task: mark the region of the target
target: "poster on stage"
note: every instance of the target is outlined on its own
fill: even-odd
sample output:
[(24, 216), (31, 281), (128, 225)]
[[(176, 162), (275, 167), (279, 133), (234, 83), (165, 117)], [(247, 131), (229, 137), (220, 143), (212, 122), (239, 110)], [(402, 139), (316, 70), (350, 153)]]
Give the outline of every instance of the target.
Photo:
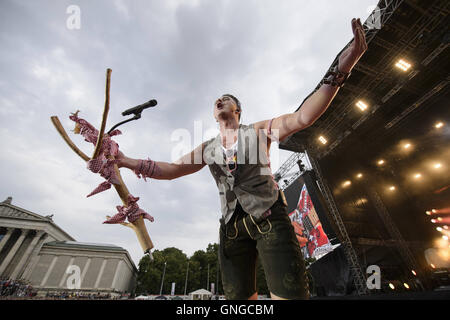
[[(291, 190), (289, 191), (290, 196), (287, 202), (291, 202), (297, 199), (295, 207), (289, 212), (289, 217), (294, 228), (296, 236), (302, 251), (304, 258), (315, 258), (316, 260), (333, 250), (333, 246), (325, 232), (317, 212), (307, 188), (306, 184), (303, 183), (299, 184), (290, 185)], [(296, 189), (298, 190), (292, 190), (292, 188)]]

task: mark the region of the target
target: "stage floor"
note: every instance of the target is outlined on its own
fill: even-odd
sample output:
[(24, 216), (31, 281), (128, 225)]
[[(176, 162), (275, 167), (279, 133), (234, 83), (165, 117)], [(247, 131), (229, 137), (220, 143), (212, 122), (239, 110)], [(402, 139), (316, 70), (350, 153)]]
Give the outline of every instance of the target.
[(360, 296), (355, 295), (339, 296), (317, 297), (311, 298), (311, 300), (450, 300), (450, 289), (439, 291), (417, 292), (408, 292), (390, 293), (370, 294), (372, 295)]

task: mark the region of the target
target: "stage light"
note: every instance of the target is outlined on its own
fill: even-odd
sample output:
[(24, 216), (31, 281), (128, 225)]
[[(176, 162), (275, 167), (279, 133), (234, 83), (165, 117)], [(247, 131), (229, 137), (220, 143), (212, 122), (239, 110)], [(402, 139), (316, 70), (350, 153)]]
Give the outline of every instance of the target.
[(390, 191), (394, 191), (396, 189), (395, 186), (390, 186), (389, 189)]
[(382, 165), (386, 162), (382, 159), (381, 159), (377, 162), (378, 165)]
[(369, 201), (365, 198), (360, 198), (362, 199), (358, 199), (356, 202), (357, 205), (360, 206), (361, 206), (367, 203)]
[(365, 111), (368, 108), (367, 103), (366, 105), (363, 101), (359, 100), (356, 104), (356, 105), (361, 111)]
[(410, 148), (411, 146), (411, 144), (410, 143), (406, 143), (403, 147), (406, 149)]
[(441, 122), (439, 122), (435, 124), (435, 128), (441, 128), (444, 124)]
[(321, 135), (318, 139), (322, 144), (326, 144), (327, 142), (327, 140), (322, 136)]
[(416, 270), (413, 270), (411, 271), (414, 276), (417, 276), (416, 272), (414, 271)]
[(430, 263), (432, 264), (430, 264), (431, 268), (435, 269), (436, 268), (434, 264)]
[(447, 235), (443, 235), (442, 238), (443, 239), (447, 241), (449, 240), (448, 236)]
[(389, 283), (389, 287), (393, 290), (395, 289), (395, 286), (391, 283)]
[(397, 67), (402, 70), (406, 72), (411, 66), (411, 64), (402, 59), (401, 59), (394, 65)]
[(410, 288), (408, 284), (406, 283), (403, 284), (406, 289), (409, 289)]
[(417, 179), (421, 178), (422, 175), (420, 173), (416, 173), (414, 176), (415, 179)]
[(358, 173), (356, 177), (358, 178), (362, 178), (363, 174), (362, 176), (362, 173)]
[(436, 169), (438, 169), (442, 167), (442, 164), (440, 163), (435, 163), (433, 167)]
[(431, 219), (431, 223), (436, 223), (436, 219)]
[(426, 211), (426, 215), (431, 215), (431, 211)]
[(441, 232), (444, 230), (440, 227), (436, 227), (436, 230), (440, 232)]
[(448, 240), (445, 240), (445, 238), (443, 236), (447, 236), (448, 239), (448, 235), (444, 235), (442, 236), (438, 238), (434, 241), (434, 246), (439, 249), (446, 249), (449, 245), (449, 244)]
[(346, 181), (342, 184), (343, 187), (347, 187), (351, 185), (351, 181), (348, 180)]
[(449, 260), (450, 256), (450, 250), (446, 249), (441, 249), (439, 250), (438, 251), (438, 255), (442, 260), (447, 261)]
[(438, 221), (442, 221), (443, 219), (440, 217), (437, 218)]
[(448, 230), (449, 227), (446, 225), (445, 225), (442, 227), (446, 230)]
[(430, 210), (433, 212), (431, 213), (436, 213), (438, 211), (435, 209)]

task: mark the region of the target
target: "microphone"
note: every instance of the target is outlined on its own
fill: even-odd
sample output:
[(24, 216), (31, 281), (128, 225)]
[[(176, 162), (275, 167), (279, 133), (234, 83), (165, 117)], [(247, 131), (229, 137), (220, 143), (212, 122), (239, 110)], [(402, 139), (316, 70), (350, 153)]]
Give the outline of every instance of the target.
[(126, 116), (131, 114), (135, 114), (136, 115), (140, 113), (145, 109), (151, 107), (153, 107), (157, 105), (157, 101), (153, 99), (149, 101), (142, 104), (128, 109), (123, 112), (122, 111), (122, 116)]

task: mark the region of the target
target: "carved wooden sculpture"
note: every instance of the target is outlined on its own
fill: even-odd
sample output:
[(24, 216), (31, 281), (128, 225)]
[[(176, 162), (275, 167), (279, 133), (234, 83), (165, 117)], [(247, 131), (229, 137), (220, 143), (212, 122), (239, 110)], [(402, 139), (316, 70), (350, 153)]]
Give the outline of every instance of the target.
[[(152, 217), (136, 205), (139, 198), (131, 195), (121, 177), (119, 168), (115, 162), (114, 155), (118, 154), (118, 144), (111, 140), (111, 136), (121, 134), (119, 130), (112, 131), (108, 134), (104, 134), (109, 110), (111, 69), (107, 69), (106, 82), (105, 104), (103, 114), (100, 130), (98, 131), (85, 120), (78, 118), (78, 111), (70, 116), (70, 119), (76, 122), (74, 133), (83, 135), (86, 141), (95, 145), (95, 149), (92, 157), (90, 158), (79, 149), (71, 140), (62, 126), (57, 116), (52, 116), (51, 121), (63, 139), (74, 152), (87, 162), (88, 169), (101, 175), (107, 180), (101, 184), (93, 191), (88, 196), (88, 197), (108, 189), (113, 185), (122, 201), (123, 206), (117, 206), (118, 213), (112, 217), (107, 216), (106, 224), (114, 224), (118, 223), (124, 226), (131, 228), (136, 234), (144, 253), (148, 253), (152, 259), (151, 250), (154, 246), (147, 231), (143, 218), (153, 221)], [(124, 222), (126, 218), (130, 222)]]

